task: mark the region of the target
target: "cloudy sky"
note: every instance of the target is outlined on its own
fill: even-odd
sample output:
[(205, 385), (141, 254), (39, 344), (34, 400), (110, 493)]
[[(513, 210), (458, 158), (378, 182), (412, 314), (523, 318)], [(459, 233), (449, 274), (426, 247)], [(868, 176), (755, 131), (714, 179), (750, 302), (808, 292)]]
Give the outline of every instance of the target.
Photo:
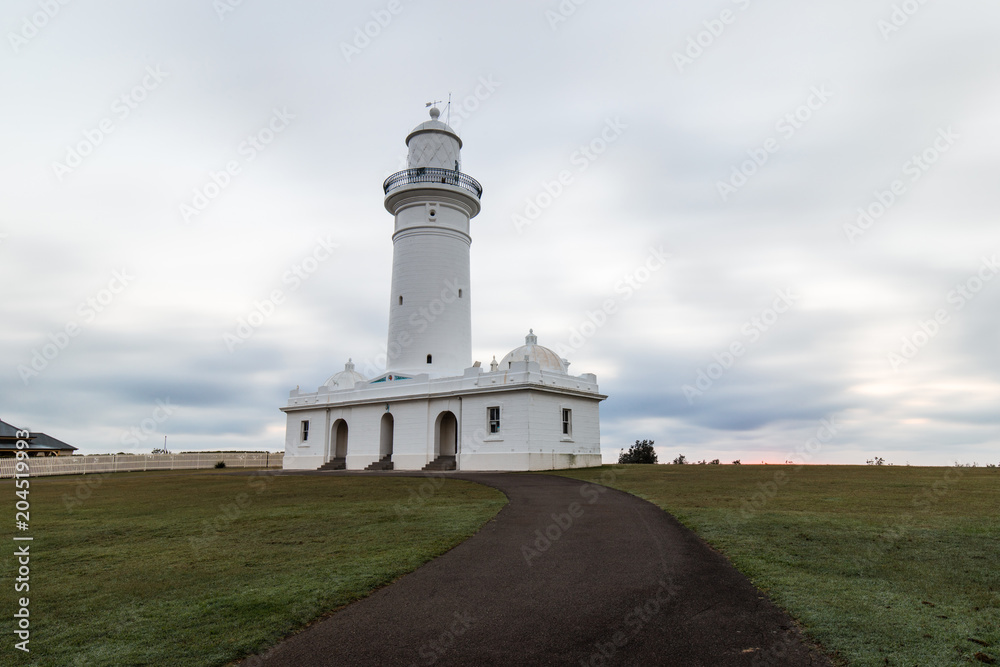
[(291, 388), (314, 389), (352, 356), (362, 372), (377, 373), (387, 333), (392, 218), (383, 208), (381, 182), (403, 166), (405, 135), (426, 117), (425, 102), (452, 98), (450, 120), (464, 140), (463, 169), (484, 184), (483, 211), (473, 222), (473, 357), (486, 362), (521, 344), (529, 327), (572, 362), (572, 372), (596, 372), (603, 392), (602, 437), (606, 462), (635, 439), (654, 438), (661, 458), (857, 464), (878, 455), (895, 464), (1000, 463), (1000, 224), (1000, 44), (996, 39), (1000, 7), (989, 1), (846, 0), (837, 3), (743, 0), (687, 3), (581, 1), (462, 3), (408, 0), (350, 2), (235, 0), (107, 1), (8, 0), (0, 10), (0, 114), (0, 317), (0, 419), (51, 434), (89, 453), (150, 450), (167, 440), (170, 450), (283, 449), (283, 405)]

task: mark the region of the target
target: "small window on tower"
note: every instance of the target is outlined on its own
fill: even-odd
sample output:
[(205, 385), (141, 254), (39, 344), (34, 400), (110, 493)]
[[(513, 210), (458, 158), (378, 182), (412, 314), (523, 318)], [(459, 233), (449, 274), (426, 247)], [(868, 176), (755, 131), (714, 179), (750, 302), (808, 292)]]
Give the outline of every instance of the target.
[(309, 432), (309, 420), (305, 420), (301, 422), (301, 440), (304, 442), (308, 440)]
[(462, 298), (463, 294), (463, 290), (460, 288), (458, 291), (458, 297), (461, 298)]
[(430, 354), (428, 354), (426, 358), (426, 362), (427, 364), (431, 364), (432, 362), (432, 355)]
[(399, 305), (403, 305), (403, 297), (401, 294), (398, 298), (399, 301)]
[(569, 409), (562, 409), (562, 431), (563, 435), (570, 437), (572, 434), (572, 411)]

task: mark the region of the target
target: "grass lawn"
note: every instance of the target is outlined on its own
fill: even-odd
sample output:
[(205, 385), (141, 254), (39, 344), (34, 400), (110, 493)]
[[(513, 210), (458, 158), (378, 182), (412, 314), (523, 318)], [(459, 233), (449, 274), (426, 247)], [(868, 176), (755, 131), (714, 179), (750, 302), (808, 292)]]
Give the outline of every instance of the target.
[[(31, 479), (30, 655), (13, 649), (13, 558), (4, 556), (4, 645), (0, 651), (0, 663), (23, 665), (221, 665), (270, 645), (328, 611), (366, 595), (455, 546), (473, 534), (507, 503), (504, 495), (493, 489), (458, 480), (370, 477), (238, 476), (226, 471), (191, 471), (38, 478)], [(0, 486), (9, 497), (8, 525), (13, 526), (14, 486), (6, 479)]]
[(725, 555), (762, 590), (803, 624), (809, 635), (850, 665), (930, 666), (1000, 664), (1000, 469), (842, 466), (629, 465), (564, 472), (568, 476), (598, 482), (638, 495), (669, 511)]

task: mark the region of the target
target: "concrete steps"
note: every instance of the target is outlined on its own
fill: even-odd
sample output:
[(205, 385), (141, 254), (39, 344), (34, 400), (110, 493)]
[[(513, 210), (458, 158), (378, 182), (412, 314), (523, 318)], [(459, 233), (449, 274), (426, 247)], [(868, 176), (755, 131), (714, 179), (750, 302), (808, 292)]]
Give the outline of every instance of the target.
[(376, 470), (393, 470), (393, 464), (390, 459), (391, 459), (391, 455), (388, 455), (369, 465), (364, 469), (369, 471)]
[(423, 471), (456, 470), (457, 469), (456, 458), (454, 455), (442, 455), (433, 460), (422, 468)]
[(335, 458), (323, 465), (316, 469), (322, 471), (327, 470), (346, 470), (346, 458), (341, 457), (339, 458)]
[[(441, 455), (426, 465), (421, 469), (424, 471), (444, 471), (457, 469), (456, 457), (453, 455)], [(389, 455), (365, 467), (365, 470), (373, 471), (382, 470), (394, 470), (394, 465)], [(320, 471), (342, 470), (346, 470), (346, 458), (335, 458), (316, 469)]]

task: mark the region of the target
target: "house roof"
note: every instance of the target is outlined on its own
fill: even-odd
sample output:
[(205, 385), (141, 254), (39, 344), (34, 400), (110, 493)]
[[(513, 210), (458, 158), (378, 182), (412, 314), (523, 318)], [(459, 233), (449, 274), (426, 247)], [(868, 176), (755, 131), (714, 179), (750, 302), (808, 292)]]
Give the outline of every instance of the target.
[(18, 429), (12, 425), (0, 420), (0, 438), (16, 438), (16, 436)]
[[(28, 447), (29, 451), (37, 451), (41, 450), (50, 451), (60, 450), (61, 451), (75, 451), (77, 448), (44, 433), (36, 432), (30, 432), (28, 440)], [(0, 441), (15, 441), (18, 439), (17, 434), (20, 429), (10, 424), (0, 420)]]
[(29, 443), (29, 448), (36, 450), (40, 449), (51, 450), (76, 450), (77, 448), (44, 433), (36, 432), (30, 433), (31, 439)]

